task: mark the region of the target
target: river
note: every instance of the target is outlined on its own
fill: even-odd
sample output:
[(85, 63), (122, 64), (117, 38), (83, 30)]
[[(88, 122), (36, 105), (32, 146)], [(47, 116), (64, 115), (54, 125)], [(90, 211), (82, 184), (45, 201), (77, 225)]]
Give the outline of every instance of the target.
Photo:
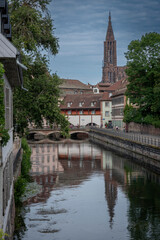
[(42, 191), (36, 196), (26, 201), (21, 213), (21, 218), (22, 224), (17, 233), (15, 234), (14, 239), (25, 240), (98, 240), (156, 240), (160, 239), (160, 176), (155, 174), (136, 164), (125, 157), (119, 156), (112, 151), (108, 151), (98, 146), (88, 142), (76, 142), (65, 144), (61, 143), (53, 144), (31, 144), (32, 154), (31, 158), (32, 162), (32, 167), (31, 174), (33, 178), (38, 184), (42, 185)]

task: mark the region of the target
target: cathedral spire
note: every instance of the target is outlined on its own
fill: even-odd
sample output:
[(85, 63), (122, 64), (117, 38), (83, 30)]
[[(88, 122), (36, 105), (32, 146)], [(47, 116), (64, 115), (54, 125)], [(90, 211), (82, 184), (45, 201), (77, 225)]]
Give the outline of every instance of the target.
[(114, 35), (112, 27), (111, 17), (111, 13), (109, 10), (109, 14), (108, 27), (106, 36), (106, 40), (110, 40), (111, 41), (115, 40), (114, 37)]

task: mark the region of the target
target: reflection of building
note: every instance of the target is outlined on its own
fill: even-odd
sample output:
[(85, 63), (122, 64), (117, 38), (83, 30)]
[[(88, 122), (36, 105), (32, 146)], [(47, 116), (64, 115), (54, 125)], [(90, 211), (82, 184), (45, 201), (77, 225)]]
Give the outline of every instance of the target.
[(70, 185), (76, 184), (80, 184), (84, 179), (88, 177), (88, 173), (91, 173), (93, 169), (101, 169), (101, 161), (102, 163), (101, 151), (97, 148), (85, 143), (83, 144), (74, 143), (66, 144), (58, 143), (60, 144), (31, 144), (32, 153), (31, 157), (32, 165), (31, 174), (33, 178), (38, 184), (42, 185), (42, 192), (28, 200), (27, 203), (45, 202), (50, 196), (50, 192), (54, 187), (57, 184), (62, 181), (65, 185), (72, 184)]
[(117, 191), (118, 185), (117, 181), (114, 180), (114, 178), (112, 178), (112, 169), (108, 170), (106, 170), (105, 175), (105, 188), (106, 198), (108, 206), (109, 213), (110, 217), (110, 225), (112, 229), (113, 220), (114, 216), (114, 209), (116, 204), (117, 196)]
[(123, 192), (125, 193), (127, 192), (131, 182), (134, 181), (140, 177), (144, 176), (143, 172), (139, 170), (139, 166), (138, 166), (134, 163), (123, 157), (117, 156), (111, 152), (105, 152), (104, 150), (103, 155), (103, 169), (106, 169), (105, 174), (105, 189), (106, 197), (110, 219), (110, 226), (112, 227), (114, 220), (116, 202), (118, 201), (118, 188), (120, 187)]
[(34, 145), (35, 144), (31, 145), (32, 150), (32, 154), (31, 158), (32, 162), (32, 175), (39, 174), (45, 174), (55, 172), (62, 172), (63, 170), (62, 166), (61, 165), (58, 161), (57, 154), (57, 148), (56, 144), (38, 144)]
[(31, 158), (32, 164), (31, 175), (34, 181), (36, 181), (38, 184), (42, 185), (42, 192), (28, 200), (27, 203), (45, 202), (49, 197), (50, 195), (50, 191), (51, 191), (58, 180), (58, 174), (59, 172), (63, 172), (64, 170), (61, 164), (58, 160), (57, 149), (57, 145), (55, 144), (32, 144), (30, 145), (32, 152)]
[(68, 144), (59, 144), (58, 147), (58, 159), (75, 160), (73, 159), (80, 160), (84, 160), (82, 161), (89, 160), (93, 161), (95, 160), (99, 160), (101, 163), (102, 158), (102, 154), (100, 149), (95, 147), (94, 145), (94, 147), (90, 144), (80, 143), (82, 144), (75, 143), (73, 143)]

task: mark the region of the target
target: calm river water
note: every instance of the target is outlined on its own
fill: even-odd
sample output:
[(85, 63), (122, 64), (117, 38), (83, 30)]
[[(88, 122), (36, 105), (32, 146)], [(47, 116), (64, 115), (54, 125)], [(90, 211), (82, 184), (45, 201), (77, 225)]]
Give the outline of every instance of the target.
[(101, 148), (88, 142), (79, 143), (60, 144), (31, 144), (32, 154), (32, 173), (33, 178), (38, 184), (42, 185), (42, 192), (27, 201), (21, 215), (22, 225), (19, 232), (14, 237), (14, 239), (32, 240), (131, 240), (155, 240), (160, 239), (160, 176), (157, 175), (137, 165), (124, 157), (116, 155), (115, 153)]

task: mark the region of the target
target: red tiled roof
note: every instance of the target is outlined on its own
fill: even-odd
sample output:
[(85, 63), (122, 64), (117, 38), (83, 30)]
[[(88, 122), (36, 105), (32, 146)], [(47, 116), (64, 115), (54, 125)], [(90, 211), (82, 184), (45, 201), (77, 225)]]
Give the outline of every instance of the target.
[(108, 86), (107, 91), (115, 91), (120, 88), (121, 84), (123, 80), (124, 79), (122, 79), (118, 81), (109, 87)]
[(61, 89), (68, 89), (66, 88), (71, 89), (75, 89), (73, 88), (80, 89), (89, 89), (91, 88), (87, 85), (83, 83), (78, 80), (68, 79), (60, 79), (63, 81), (61, 85), (60, 86)]
[(128, 81), (126, 80), (128, 79), (124, 79), (120, 80), (121, 82), (118, 89), (113, 93), (112, 97), (120, 95), (124, 95), (127, 88)]
[(110, 83), (104, 83), (100, 82), (99, 84), (98, 82), (98, 86), (103, 87), (108, 87), (112, 84)]
[[(103, 95), (101, 94), (81, 94), (79, 95), (67, 95), (64, 97), (63, 104), (61, 104), (60, 108), (63, 109), (95, 109), (100, 108), (100, 99), (101, 99)], [(70, 107), (67, 106), (68, 103), (71, 103)], [(82, 106), (79, 106), (79, 103), (83, 103)], [(93, 102), (95, 103), (92, 107), (91, 104)]]
[(104, 101), (111, 101), (111, 97), (110, 99), (109, 94), (110, 93), (106, 92), (104, 93), (103, 94), (103, 95), (101, 99), (99, 100)]

